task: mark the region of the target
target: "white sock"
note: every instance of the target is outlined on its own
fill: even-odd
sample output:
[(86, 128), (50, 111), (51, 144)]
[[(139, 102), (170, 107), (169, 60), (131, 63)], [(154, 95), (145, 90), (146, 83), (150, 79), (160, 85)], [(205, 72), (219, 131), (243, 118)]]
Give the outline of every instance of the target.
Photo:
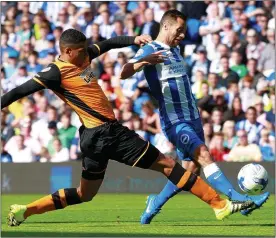
[(206, 179), (213, 174), (219, 171), (220, 171), (220, 169), (215, 162), (212, 163), (203, 168), (204, 176), (205, 174)]

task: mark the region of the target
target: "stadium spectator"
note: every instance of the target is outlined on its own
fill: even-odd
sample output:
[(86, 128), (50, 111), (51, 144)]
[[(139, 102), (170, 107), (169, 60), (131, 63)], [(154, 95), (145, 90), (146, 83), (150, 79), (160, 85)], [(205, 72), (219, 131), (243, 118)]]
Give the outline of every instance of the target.
[(136, 36), (138, 35), (140, 30), (140, 26), (138, 26), (136, 20), (135, 16), (131, 13), (127, 13), (125, 19), (124, 23), (125, 27), (124, 31), (125, 35), (132, 36)]
[(249, 28), (250, 27), (249, 20), (246, 14), (242, 13), (239, 19), (239, 21), (240, 29), (238, 31), (238, 33), (237, 31), (240, 40), (244, 40), (246, 39), (246, 35)]
[(10, 140), (9, 143), (6, 144), (4, 149), (12, 156), (12, 159), (14, 163), (27, 163), (36, 161), (35, 157), (30, 147), (25, 146), (24, 143), (24, 136), (22, 135), (18, 135), (14, 137), (14, 140)]
[(243, 111), (246, 111), (248, 107), (252, 106), (252, 104), (255, 94), (256, 96), (256, 91), (253, 87), (253, 77), (246, 75), (245, 77), (241, 79), (240, 83), (241, 87), (240, 92), (240, 96), (242, 100), (243, 103), (242, 104)]
[(226, 147), (224, 147), (224, 138), (223, 133), (219, 132), (216, 133), (215, 132), (211, 142), (210, 143), (210, 153), (214, 160), (215, 161), (224, 161), (230, 150)]
[(235, 135), (235, 122), (233, 121), (227, 120), (229, 121), (225, 121), (222, 131), (224, 136), (224, 140), (223, 144), (225, 148), (231, 149), (237, 144), (238, 140), (238, 139)]
[(32, 34), (32, 27), (31, 22), (28, 16), (22, 16), (21, 21), (20, 30), (15, 34), (17, 34), (16, 39), (17, 37), (16, 48), (18, 51), (21, 50), (22, 45), (28, 40), (31, 40)]
[(54, 152), (52, 156), (51, 157), (50, 161), (53, 162), (64, 162), (69, 161), (69, 152), (68, 148), (66, 148), (62, 147), (62, 144), (60, 139), (56, 137), (55, 139), (54, 137), (53, 144)]
[(40, 154), (39, 158), (40, 156), (39, 162), (45, 163), (46, 162), (50, 162), (51, 157), (49, 153), (47, 148), (43, 147), (42, 146)]
[(275, 159), (275, 138), (274, 136), (270, 136), (270, 134), (269, 130), (265, 129), (264, 128), (261, 132), (260, 146), (261, 154), (262, 152), (262, 157), (264, 161), (274, 161)]
[(8, 117), (13, 115), (9, 114), (8, 115), (9, 111), (6, 109), (1, 111), (1, 138), (6, 142), (10, 140), (14, 135), (14, 130), (10, 122), (9, 121)]
[(207, 78), (209, 71), (211, 62), (208, 60), (207, 56), (207, 52), (205, 47), (201, 45), (196, 50), (197, 55), (197, 59), (192, 63), (191, 67), (192, 75), (192, 79), (191, 77), (192, 82), (195, 82), (195, 78), (193, 76), (196, 72), (200, 70), (203, 74), (204, 77)]
[(152, 9), (148, 8), (144, 11), (145, 23), (141, 25), (141, 29), (140, 30), (139, 35), (143, 34), (147, 34), (151, 36), (153, 38), (151, 39), (156, 39), (157, 35), (158, 35), (159, 27), (159, 23), (157, 23), (154, 19), (154, 11)]
[(218, 54), (218, 47), (220, 44), (220, 40), (221, 42), (220, 36), (218, 32), (214, 32), (216, 33), (212, 33), (211, 41), (210, 42), (207, 48), (206, 47), (207, 53), (207, 58), (212, 61), (211, 62), (215, 59), (219, 57), (219, 56), (215, 55)]
[(43, 68), (43, 66), (42, 65), (38, 63), (38, 53), (35, 51), (34, 51), (29, 55), (28, 59), (28, 63), (26, 67), (28, 74), (33, 75), (37, 72), (41, 71)]
[(227, 88), (230, 81), (233, 82), (239, 82), (239, 77), (237, 73), (230, 69), (229, 60), (229, 58), (225, 56), (224, 56), (220, 58), (220, 62), (222, 67), (222, 72), (218, 75), (220, 75), (220, 77), (219, 81), (221, 85)]
[(215, 90), (223, 91), (224, 93), (226, 90), (227, 89), (220, 84), (218, 75), (215, 73), (209, 73), (208, 77), (209, 93), (211, 96), (212, 94)]
[(246, 53), (247, 59), (249, 59), (253, 58), (257, 60), (259, 60), (260, 57), (264, 49), (266, 44), (263, 42), (259, 40), (259, 37), (255, 29), (249, 29), (247, 33), (246, 39), (248, 43), (248, 44), (246, 48)]
[(245, 65), (243, 64), (242, 63), (242, 54), (237, 50), (233, 50), (231, 54), (231, 57), (229, 61), (230, 66), (231, 70), (232, 70), (238, 74), (239, 78), (245, 77), (247, 75), (248, 71)]
[(89, 29), (90, 27), (90, 30), (91, 34), (90, 32), (91, 37), (87, 40), (89, 43), (91, 45), (98, 42), (105, 40), (107, 38), (102, 37), (102, 35), (100, 35), (100, 26), (98, 24), (94, 23), (92, 25), (87, 28)]
[(265, 127), (263, 125), (257, 122), (257, 112), (255, 108), (253, 107), (249, 107), (246, 112), (246, 120), (244, 120), (240, 121), (237, 125), (237, 130), (245, 130), (248, 136), (248, 142), (250, 143), (254, 143), (259, 144), (260, 134), (261, 130)]
[(161, 129), (160, 118), (158, 113), (154, 111), (154, 107), (152, 103), (149, 101), (148, 101), (143, 104), (142, 109), (144, 114), (143, 121), (143, 130), (145, 131), (145, 135), (144, 138), (154, 144), (154, 138), (156, 134), (161, 133)]
[(248, 143), (247, 134), (245, 130), (238, 130), (237, 133), (238, 140), (238, 144), (232, 148), (228, 156), (225, 160), (231, 162), (247, 162), (251, 161), (256, 162), (261, 162), (262, 160), (262, 155), (259, 147), (255, 144), (254, 143), (250, 144)]
[(213, 130), (215, 133), (220, 132), (222, 131), (223, 117), (223, 113), (220, 109), (216, 108), (214, 108), (212, 112), (211, 118), (212, 122)]
[(223, 121), (232, 120), (236, 123), (240, 121), (245, 119), (245, 114), (243, 110), (242, 109), (242, 105), (241, 98), (238, 96), (234, 96), (233, 101), (232, 99), (232, 104), (231, 109), (228, 109), (225, 113), (224, 111)]
[(191, 88), (192, 88), (192, 91), (196, 98), (197, 99), (199, 99), (203, 97), (202, 89), (202, 85), (204, 81), (205, 77), (204, 76), (204, 72), (200, 69), (198, 69), (194, 74), (194, 82)]
[[(1, 52), (2, 58), (4, 53), (8, 53), (6, 54), (7, 56), (10, 52), (16, 54), (14, 55), (19, 55), (18, 51), (14, 48), (15, 43), (14, 41), (16, 38), (15, 34), (13, 37), (11, 33), (8, 33), (8, 31), (4, 31), (2, 32), (1, 33)], [(5, 22), (5, 26), (7, 26), (8, 22)], [(5, 60), (1, 59), (1, 62), (5, 62)]]
[(264, 49), (261, 53), (261, 55), (259, 59), (258, 66), (259, 70), (265, 73), (265, 72), (269, 71), (270, 72), (274, 70), (275, 71), (275, 31), (271, 29), (268, 29), (267, 32), (268, 44), (265, 45)]
[(13, 162), (12, 160), (12, 156), (6, 151), (5, 151), (4, 147), (5, 149), (5, 141), (3, 137), (1, 135), (1, 163), (9, 163)]
[(257, 69), (258, 61), (256, 59), (252, 58), (248, 60), (247, 63), (246, 68), (247, 66), (248, 74), (249, 76), (253, 77), (253, 85), (252, 85), (256, 90), (257, 82), (258, 84), (259, 80), (264, 79), (264, 76), (262, 72)]
[(228, 46), (224, 44), (219, 44), (217, 48), (216, 50), (215, 48), (214, 58), (210, 66), (210, 72), (219, 74), (220, 73), (222, 72), (222, 66), (220, 62), (220, 61), (222, 57), (226, 57), (228, 58), (230, 54), (229, 51), (230, 53)]
[(214, 133), (213, 130), (212, 124), (209, 122), (208, 122), (204, 124), (203, 127), (204, 133), (205, 143), (208, 147), (209, 146)]
[(59, 130), (58, 131), (59, 137), (61, 141), (63, 147), (69, 149), (73, 139), (74, 139), (77, 128), (71, 124), (71, 115), (67, 114), (63, 114), (61, 117), (61, 126)]
[(110, 14), (108, 10), (104, 10), (106, 11), (102, 11), (101, 14), (103, 21), (103, 22), (100, 26), (99, 31), (100, 29), (100, 35), (105, 38), (107, 39), (111, 38), (112, 33), (114, 29), (114, 27), (111, 22), (110, 19)]

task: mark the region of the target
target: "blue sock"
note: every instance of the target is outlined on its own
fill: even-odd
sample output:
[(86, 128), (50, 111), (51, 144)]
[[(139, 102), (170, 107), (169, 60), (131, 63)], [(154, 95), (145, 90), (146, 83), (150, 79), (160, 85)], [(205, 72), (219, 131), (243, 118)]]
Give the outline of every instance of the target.
[(167, 183), (161, 192), (157, 195), (154, 202), (156, 206), (160, 208), (171, 198), (181, 191), (183, 190), (181, 189), (180, 189), (169, 180), (168, 181)]
[(203, 170), (204, 173), (206, 178), (213, 188), (218, 191), (222, 193), (228, 197), (232, 200), (239, 200), (241, 201), (245, 199), (246, 197), (246, 195), (241, 194), (237, 192), (229, 181), (220, 169), (216, 164), (217, 163), (213, 163), (211, 164), (206, 166)]

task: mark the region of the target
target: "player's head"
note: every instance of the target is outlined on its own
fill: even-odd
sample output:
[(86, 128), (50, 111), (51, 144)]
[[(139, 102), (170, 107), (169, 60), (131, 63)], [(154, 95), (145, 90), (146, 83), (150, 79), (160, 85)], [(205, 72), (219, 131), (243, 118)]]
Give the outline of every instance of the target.
[(60, 38), (60, 47), (61, 55), (66, 58), (66, 60), (73, 64), (81, 66), (83, 63), (87, 55), (87, 45), (86, 36), (81, 32), (74, 29), (68, 29), (63, 32)]
[(160, 34), (165, 34), (166, 38), (167, 44), (171, 46), (177, 46), (180, 42), (180, 41), (184, 39), (186, 30), (186, 16), (185, 16), (180, 12), (177, 10), (173, 9), (165, 12), (160, 22)]

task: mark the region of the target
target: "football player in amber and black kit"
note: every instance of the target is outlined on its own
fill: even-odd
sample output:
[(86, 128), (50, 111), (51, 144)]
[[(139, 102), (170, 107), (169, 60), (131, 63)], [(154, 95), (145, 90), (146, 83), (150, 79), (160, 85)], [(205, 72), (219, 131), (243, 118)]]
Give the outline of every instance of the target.
[[(198, 176), (184, 169), (172, 159), (166, 157), (148, 142), (140, 138), (136, 133), (121, 125), (115, 118), (111, 105), (98, 84), (90, 65), (91, 60), (113, 48), (119, 48), (135, 44), (139, 45), (151, 42), (151, 37), (144, 35), (135, 37), (119, 36), (93, 45), (89, 48), (84, 34), (74, 29), (68, 29), (61, 34), (60, 45), (61, 54), (58, 59), (43, 70), (35, 75), (32, 79), (1, 97), (1, 108), (6, 107), (16, 100), (40, 90), (47, 88), (52, 90), (55, 94), (72, 108), (78, 115), (82, 124), (79, 130), (80, 136), (80, 146), (83, 154), (82, 163), (82, 177), (78, 188), (69, 188), (61, 189), (52, 194), (26, 205), (13, 204), (10, 208), (10, 212), (8, 216), (8, 225), (13, 226), (18, 226), (29, 216), (59, 209), (63, 209), (67, 206), (89, 201), (97, 194), (103, 180), (109, 158), (130, 166), (136, 166), (141, 168), (154, 170), (162, 173), (178, 187), (195, 195), (210, 205), (214, 210), (217, 218), (221, 219), (233, 213), (252, 206), (252, 202), (231, 202), (226, 199), (221, 199), (217, 193)], [(160, 56), (159, 61), (163, 60)]]

